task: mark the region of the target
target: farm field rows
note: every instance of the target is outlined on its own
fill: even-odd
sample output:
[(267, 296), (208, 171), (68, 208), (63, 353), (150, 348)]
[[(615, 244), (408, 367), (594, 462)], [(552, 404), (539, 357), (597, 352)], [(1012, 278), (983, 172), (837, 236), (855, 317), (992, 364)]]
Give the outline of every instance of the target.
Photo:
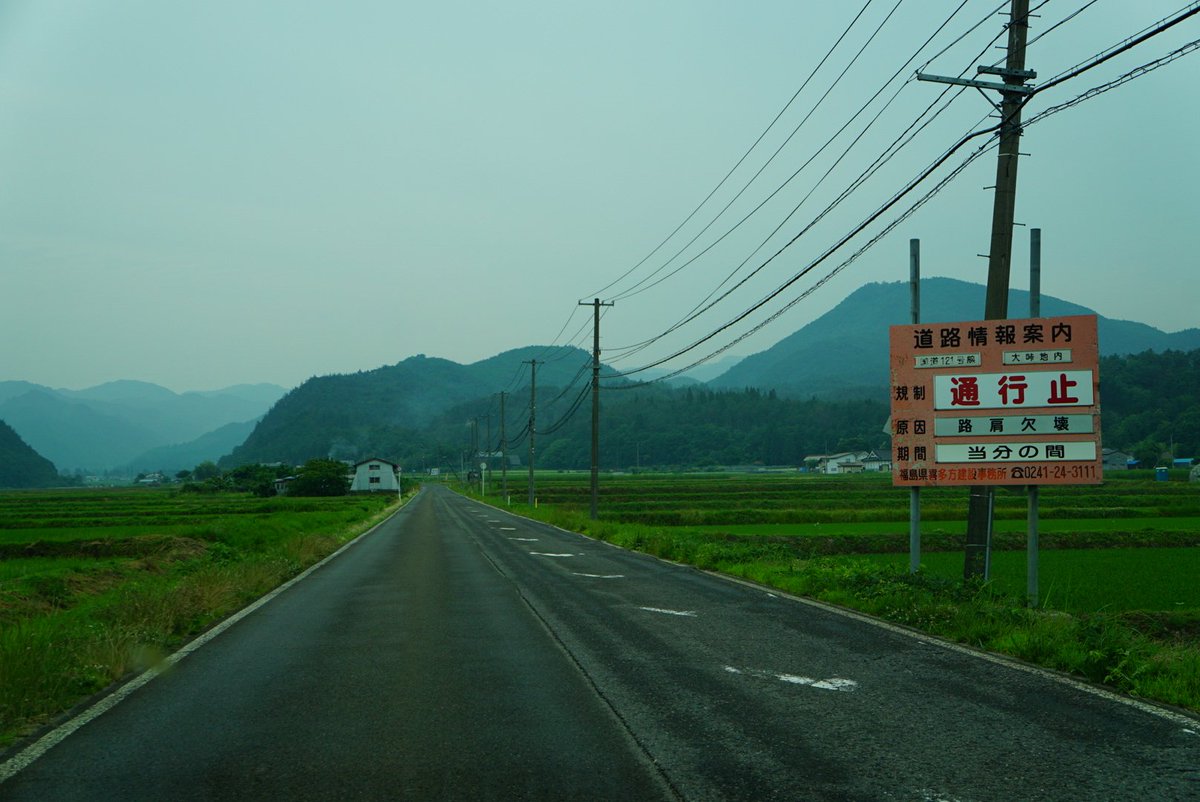
[[(603, 476), (599, 499), (600, 519), (625, 524), (643, 524), (677, 536), (729, 542), (748, 541), (783, 547), (799, 558), (853, 554), (907, 570), (908, 532), (908, 491), (891, 486), (889, 474), (824, 475), (692, 475)], [(1075, 612), (1138, 608), (1124, 597), (1146, 598), (1138, 589), (1143, 585), (1198, 588), (1195, 557), (1200, 550), (1200, 484), (1183, 481), (1157, 482), (1146, 473), (1110, 476), (1101, 486), (1059, 486), (1042, 488), (1040, 496), (1041, 585), (1043, 605)], [(966, 499), (963, 489), (924, 489), (921, 495), (922, 560), (930, 574), (951, 578), (961, 576)], [(1005, 588), (1024, 593), (1027, 496), (1022, 488), (998, 488), (996, 495), (995, 551), (996, 579)], [(569, 511), (587, 511), (590, 498), (588, 475), (539, 476), (537, 483), (539, 503)], [(1176, 595), (1189, 601), (1181, 607), (1200, 611), (1200, 589)], [(1151, 608), (1179, 612), (1176, 597)], [(1086, 581), (1096, 592), (1057, 593), (1066, 587), (1079, 588)], [(1120, 550), (1121, 559), (1090, 554), (1095, 549)], [(513, 498), (524, 498), (524, 485), (510, 481)], [(1007, 568), (1021, 569), (1018, 583)]]
[(84, 697), (152, 663), (167, 652), (314, 563), (388, 513), (397, 500), (394, 495), (317, 498), (258, 498), (245, 494), (184, 494), (170, 490), (136, 488), (115, 490), (26, 491), (0, 493), (0, 747), (64, 711)]

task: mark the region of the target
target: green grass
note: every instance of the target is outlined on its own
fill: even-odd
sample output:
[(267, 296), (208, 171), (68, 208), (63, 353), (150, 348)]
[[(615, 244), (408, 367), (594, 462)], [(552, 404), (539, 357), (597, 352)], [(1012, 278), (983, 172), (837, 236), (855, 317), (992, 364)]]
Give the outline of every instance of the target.
[[(1200, 610), (1200, 548), (1166, 548), (1144, 549), (1115, 548), (1111, 549), (1047, 550), (1039, 551), (1039, 607), (1083, 614), (1106, 612), (1119, 613), (1136, 610), (1170, 612)], [(1025, 595), (1026, 587), (1026, 553), (1009, 551), (992, 553), (990, 577), (997, 590), (1015, 597)], [(961, 578), (963, 563), (962, 553), (924, 553), (922, 557), (922, 570), (929, 575), (952, 580)], [(861, 559), (907, 571), (908, 555), (865, 555)]]
[[(694, 527), (702, 531), (725, 532), (742, 535), (793, 536), (859, 536), (877, 534), (909, 534), (909, 525), (907, 519), (872, 523), (841, 523), (727, 524)], [(1038, 532), (1121, 532), (1152, 531), (1200, 533), (1200, 517), (1191, 516), (1126, 519), (1112, 518), (1088, 518), (1039, 520)], [(920, 527), (922, 534), (965, 534), (966, 525), (964, 520), (944, 521), (923, 520)], [(996, 520), (993, 531), (1023, 533), (1028, 530), (1025, 519)]]
[(119, 492), (103, 491), (0, 493), (0, 748), (51, 719), (85, 697), (132, 672), (146, 668), (178, 645), (319, 560), (390, 512), (396, 496), (358, 496), (327, 499), (257, 499), (248, 495), (182, 496), (163, 490), (133, 489)]

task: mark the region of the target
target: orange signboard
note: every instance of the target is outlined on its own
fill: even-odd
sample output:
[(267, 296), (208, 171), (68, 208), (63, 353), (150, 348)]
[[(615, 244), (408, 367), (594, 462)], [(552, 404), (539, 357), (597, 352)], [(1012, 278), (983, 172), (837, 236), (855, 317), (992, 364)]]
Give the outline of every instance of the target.
[(1088, 484), (1102, 480), (1097, 323), (1095, 314), (1044, 318), (905, 325), (890, 327), (892, 464), (894, 484), (906, 486)]

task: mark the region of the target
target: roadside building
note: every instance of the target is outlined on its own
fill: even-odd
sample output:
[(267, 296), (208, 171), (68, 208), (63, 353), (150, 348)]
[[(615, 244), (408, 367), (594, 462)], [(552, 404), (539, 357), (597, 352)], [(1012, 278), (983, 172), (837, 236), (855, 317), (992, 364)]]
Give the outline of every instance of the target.
[(1137, 461), (1131, 454), (1112, 448), (1103, 448), (1103, 468), (1106, 470), (1124, 470), (1137, 466)]
[(399, 473), (401, 467), (389, 461), (376, 458), (371, 458), (353, 464), (354, 472), (350, 492), (399, 492), (400, 488)]
[(810, 466), (813, 472), (833, 475), (864, 472), (869, 470), (876, 471), (890, 470), (890, 462), (880, 458), (874, 451), (851, 451), (825, 455), (813, 455), (805, 458), (806, 465)]

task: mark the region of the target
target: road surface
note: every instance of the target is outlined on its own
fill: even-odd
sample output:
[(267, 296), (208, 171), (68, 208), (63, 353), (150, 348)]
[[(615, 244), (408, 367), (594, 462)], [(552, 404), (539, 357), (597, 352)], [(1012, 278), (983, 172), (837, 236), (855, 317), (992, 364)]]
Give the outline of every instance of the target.
[(388, 522), (66, 738), (0, 785), (3, 800), (345, 799), (896, 800), (1200, 800), (1200, 719), (1123, 703), (1053, 678), (790, 598), (629, 552), (507, 514), (431, 486)]

